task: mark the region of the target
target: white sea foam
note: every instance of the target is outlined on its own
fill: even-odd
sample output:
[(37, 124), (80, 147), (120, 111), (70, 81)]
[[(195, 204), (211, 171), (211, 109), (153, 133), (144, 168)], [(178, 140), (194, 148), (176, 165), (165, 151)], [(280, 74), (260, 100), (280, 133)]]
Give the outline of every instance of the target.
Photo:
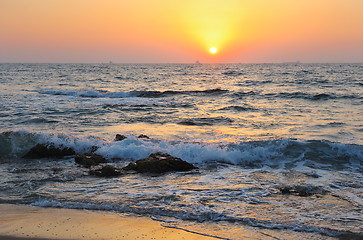
[(82, 153), (90, 151), (95, 146), (99, 149), (95, 152), (111, 160), (117, 161), (130, 160), (136, 160), (148, 157), (151, 153), (160, 152), (164, 152), (192, 163), (199, 164), (211, 162), (221, 162), (252, 167), (274, 166), (275, 167), (284, 168), (286, 164), (292, 164), (296, 167), (303, 169), (306, 163), (313, 162), (315, 167), (328, 168), (332, 166), (339, 167), (354, 167), (357, 169), (362, 169), (363, 150), (363, 146), (328, 142), (324, 141), (300, 141), (287, 139), (270, 141), (250, 142), (243, 142), (226, 145), (222, 144), (202, 143), (198, 144), (190, 142), (175, 142), (163, 140), (158, 140), (140, 139), (131, 135), (126, 139), (122, 141), (114, 141), (111, 139), (106, 139), (93, 136), (74, 137), (64, 134), (35, 133), (22, 129), (22, 130), (10, 132), (4, 132), (0, 134), (0, 144), (2, 144), (2, 149), (1, 155), (11, 155), (20, 156), (24, 154), (33, 146), (37, 143), (51, 143), (58, 147), (71, 147), (78, 153)]
[(101, 147), (95, 152), (111, 159), (116, 158), (138, 160), (138, 159), (145, 158), (152, 153), (160, 151), (170, 154), (192, 163), (215, 162), (222, 162), (234, 164), (240, 164), (244, 165), (249, 163), (253, 163), (257, 160), (267, 162), (277, 158), (283, 154), (278, 149), (276, 144), (266, 143), (266, 146), (254, 147), (248, 144), (242, 145), (240, 149), (236, 146), (231, 148), (231, 147), (214, 144), (201, 144), (178, 142), (180, 143), (174, 143), (167, 141), (154, 141), (139, 139), (132, 136), (125, 140), (118, 142), (112, 142)]

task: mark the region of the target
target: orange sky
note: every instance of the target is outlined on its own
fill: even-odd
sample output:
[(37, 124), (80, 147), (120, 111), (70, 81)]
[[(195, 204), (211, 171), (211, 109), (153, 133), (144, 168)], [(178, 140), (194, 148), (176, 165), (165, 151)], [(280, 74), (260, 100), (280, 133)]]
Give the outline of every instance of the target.
[[(300, 60), (306, 62), (363, 62), (363, 0), (128, 0), (0, 0), (0, 62), (107, 62), (111, 60), (115, 62), (193, 62), (197, 60), (201, 62), (276, 62)], [(208, 51), (214, 45), (219, 51), (213, 55)]]

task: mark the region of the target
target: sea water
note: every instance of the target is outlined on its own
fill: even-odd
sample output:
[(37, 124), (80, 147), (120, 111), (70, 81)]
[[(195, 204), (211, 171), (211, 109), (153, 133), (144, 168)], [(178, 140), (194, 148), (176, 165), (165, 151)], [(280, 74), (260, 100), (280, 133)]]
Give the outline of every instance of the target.
[[(99, 210), (147, 215), (167, 226), (226, 239), (301, 239), (360, 238), (363, 231), (363, 174), (363, 64), (101, 64), (0, 64), (0, 203), (27, 204), (37, 206)], [(198, 170), (157, 175), (132, 174), (113, 178), (102, 178), (90, 176), (87, 169), (77, 166), (73, 156), (57, 159), (26, 159), (20, 158), (38, 142), (74, 148), (77, 153), (89, 152), (95, 146), (99, 147), (96, 153), (102, 155), (114, 166), (121, 167), (159, 151), (171, 154), (197, 166)], [(113, 141), (117, 133), (129, 137), (122, 141)], [(148, 135), (150, 139), (136, 138), (141, 134)]]

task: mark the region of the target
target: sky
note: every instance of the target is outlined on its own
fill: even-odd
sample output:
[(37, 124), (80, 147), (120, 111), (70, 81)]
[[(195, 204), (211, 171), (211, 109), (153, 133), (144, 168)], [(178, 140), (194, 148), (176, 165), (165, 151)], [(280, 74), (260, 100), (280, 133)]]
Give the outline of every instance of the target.
[[(150, 63), (189, 63), (196, 62), (225, 63), (286, 62), (292, 61), (311, 62), (363, 62), (363, 0), (0, 0), (0, 62), (81, 62)], [(213, 46), (218, 50), (214, 54), (209, 51)]]

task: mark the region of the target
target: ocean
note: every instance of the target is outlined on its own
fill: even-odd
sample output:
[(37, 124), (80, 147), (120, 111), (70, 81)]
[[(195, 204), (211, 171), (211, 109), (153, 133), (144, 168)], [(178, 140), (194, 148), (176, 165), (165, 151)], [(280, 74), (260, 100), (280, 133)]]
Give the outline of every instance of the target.
[[(251, 239), (346, 239), (363, 237), (363, 64), (10, 64), (2, 63), (0, 67), (0, 203), (22, 204), (45, 207), (98, 210), (145, 215), (159, 221), (165, 226), (212, 236), (222, 239), (239, 239), (247, 232), (251, 233)], [(75, 164), (74, 157), (27, 159), (21, 158), (38, 143), (73, 148), (78, 154), (89, 152), (96, 147), (96, 153), (106, 158), (112, 166), (121, 167), (157, 152), (164, 152), (193, 164), (199, 169), (186, 172), (173, 172), (159, 175), (147, 174), (131, 174), (110, 178), (91, 176), (88, 169)], [(128, 136), (124, 141), (114, 141), (116, 133)], [(147, 135), (150, 139), (137, 137), (141, 134)]]

